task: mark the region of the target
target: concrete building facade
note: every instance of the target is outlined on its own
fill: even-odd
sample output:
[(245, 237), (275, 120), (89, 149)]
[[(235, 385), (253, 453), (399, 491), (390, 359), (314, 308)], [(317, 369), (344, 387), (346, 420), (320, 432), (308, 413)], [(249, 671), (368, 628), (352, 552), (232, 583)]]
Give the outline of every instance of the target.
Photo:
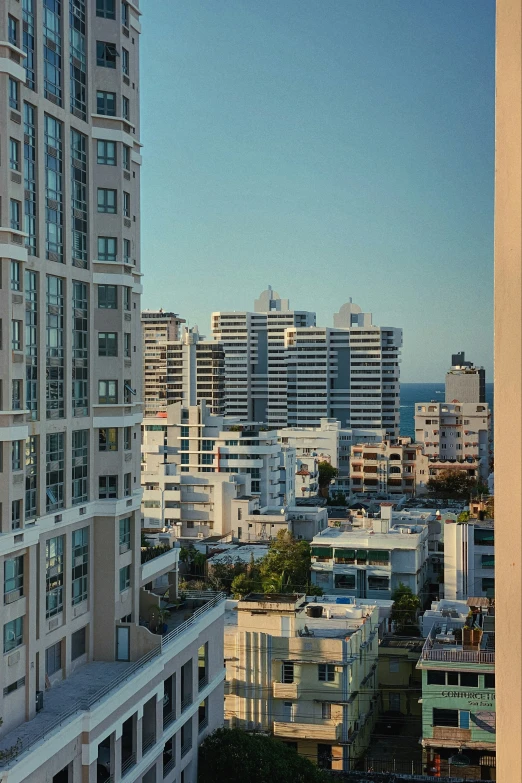
[(358, 599), (389, 599), (400, 583), (410, 587), (413, 593), (422, 597), (428, 576), (428, 543), (429, 533), (427, 525), (399, 523), (390, 525), (392, 503), (385, 503), (381, 509), (381, 519), (365, 518), (360, 527), (349, 523), (339, 527), (328, 527), (312, 539), (311, 547), (312, 560), (311, 569), (311, 580), (327, 594), (352, 596)]
[(225, 413), (239, 416), (243, 420), (263, 421), (275, 427), (317, 427), (322, 418), (339, 419), (343, 428), (355, 427), (385, 429), (390, 436), (399, 436), (399, 356), (403, 332), (399, 329), (373, 326), (371, 314), (361, 312), (361, 308), (350, 301), (334, 315), (334, 328), (316, 327), (315, 313), (290, 310), (289, 303), (269, 288), (256, 302), (255, 312), (216, 312), (212, 314), (212, 329), (215, 339), (223, 343), (225, 354)]
[(444, 540), (444, 598), (448, 600), (466, 600), (470, 597), (493, 597), (495, 584), (495, 571), (494, 524), (493, 520), (472, 520), (460, 524), (454, 519), (443, 518)]
[(464, 352), (452, 355), (452, 365), (446, 374), (445, 383), (445, 399), (446, 403), (453, 403), (457, 402), (466, 403), (486, 403), (485, 370), (481, 367), (475, 367), (472, 362), (466, 361)]
[(485, 482), (489, 474), (489, 445), (491, 414), (488, 403), (453, 403), (419, 402), (415, 404), (415, 440), (423, 445), (425, 454), (430, 458), (430, 469), (437, 471), (451, 469), (466, 470), (471, 477), (478, 476)]
[[(195, 780), (197, 740), (222, 720), (222, 606), (210, 603), (208, 614), (167, 637), (139, 623), (145, 586), (175, 567), (176, 552), (142, 563), (140, 540), (139, 434), (142, 417), (142, 356), (139, 318), (141, 290), (140, 243), (140, 169), (139, 64), (140, 12), (137, 2), (7, 2), (0, 5), (0, 339), (0, 562), (4, 585), (2, 607), (3, 658), (0, 668), (0, 775), (7, 781), (117, 781)], [(193, 668), (184, 670), (186, 701), (178, 692), (165, 722), (162, 706), (167, 680), (181, 676), (181, 666), (190, 660)], [(198, 691), (198, 648), (208, 642), (207, 685)], [(206, 700), (204, 722), (197, 721), (201, 702)]]
[(407, 437), (394, 442), (387, 440), (369, 445), (353, 444), (350, 460), (350, 489), (352, 493), (379, 494), (385, 493), (390, 495), (407, 496), (425, 495), (429, 478), (429, 458), (424, 454), (422, 445), (414, 443)]
[(378, 648), (379, 610), (375, 605), (354, 600), (340, 604), (328, 597), (308, 599), (303, 595), (267, 595), (250, 594), (240, 601), (227, 603), (225, 634), (226, 685), (225, 696), (225, 719), (230, 727), (269, 731), (323, 768), (349, 771), (368, 745), (376, 710), (375, 686)]
[(220, 344), (214, 341), (205, 340), (199, 333), (197, 326), (190, 328), (184, 327), (180, 335), (179, 325), (185, 322), (174, 314), (161, 311), (144, 311), (141, 316), (144, 357), (144, 395), (145, 417), (151, 417), (165, 411), (168, 405), (179, 401), (186, 405), (196, 405), (201, 399), (206, 402), (211, 412), (218, 415), (224, 413), (224, 353)]

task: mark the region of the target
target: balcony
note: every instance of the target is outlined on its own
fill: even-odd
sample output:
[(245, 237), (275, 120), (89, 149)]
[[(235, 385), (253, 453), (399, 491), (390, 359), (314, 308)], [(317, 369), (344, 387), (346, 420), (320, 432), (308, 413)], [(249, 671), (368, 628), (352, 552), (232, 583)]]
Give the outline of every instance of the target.
[(291, 700), (299, 698), (298, 693), (298, 687), (297, 683), (287, 683), (273, 682), (273, 694), (274, 698), (277, 698)]
[(176, 568), (179, 556), (179, 548), (165, 548), (161, 546), (149, 547), (141, 550), (141, 556), (142, 563), (140, 569), (140, 585), (142, 586), (156, 578)]
[(273, 725), (274, 736), (295, 739), (310, 739), (322, 741), (340, 741), (342, 737), (342, 724), (338, 723), (316, 722), (318, 723), (288, 722), (279, 722), (275, 721)]

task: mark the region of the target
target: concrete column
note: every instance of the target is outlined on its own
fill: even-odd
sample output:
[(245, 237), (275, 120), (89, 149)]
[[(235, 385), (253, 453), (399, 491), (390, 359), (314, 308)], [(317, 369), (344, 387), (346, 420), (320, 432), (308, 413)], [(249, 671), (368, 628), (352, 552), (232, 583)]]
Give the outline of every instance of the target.
[(522, 145), (521, 123), (522, 119), (522, 8), (520, 0), (497, 0), (496, 37), (496, 151), (495, 194), (495, 506), (496, 526), (495, 558), (496, 650), (496, 718), (497, 780), (502, 781), (522, 781), (522, 627), (520, 621), (522, 614), (522, 414), (521, 408), (522, 388)]
[(135, 717), (135, 741), (136, 763), (140, 763), (142, 756), (143, 728), (143, 710), (141, 707)]

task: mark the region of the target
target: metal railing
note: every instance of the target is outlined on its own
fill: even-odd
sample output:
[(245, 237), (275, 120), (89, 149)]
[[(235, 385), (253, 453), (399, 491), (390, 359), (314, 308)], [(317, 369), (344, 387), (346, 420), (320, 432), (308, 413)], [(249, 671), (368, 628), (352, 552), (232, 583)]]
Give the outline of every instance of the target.
[(168, 727), (175, 719), (176, 717), (175, 713), (175, 709), (173, 709), (167, 714), (163, 716), (163, 727), (164, 729)]
[(163, 775), (164, 779), (174, 768), (176, 763), (176, 761), (175, 757), (172, 757), (167, 763), (163, 765)]
[(182, 713), (192, 704), (193, 700), (192, 694), (190, 694), (184, 698), (181, 702), (181, 713)]
[(155, 733), (149, 733), (151, 734), (144, 735), (142, 739), (142, 755), (145, 755), (148, 750), (156, 744), (156, 737)]
[[(455, 647), (454, 649), (448, 648), (435, 647), (435, 641), (433, 628), (425, 642), (421, 655), (422, 660), (445, 662), (452, 663), (479, 663), (491, 665), (495, 663), (495, 651), (476, 650), (466, 651)], [(458, 625), (448, 623), (452, 629), (457, 628), (462, 628), (462, 624)]]
[(161, 644), (162, 649), (168, 645), (195, 624), (203, 614), (217, 606), (226, 599), (226, 594), (221, 592), (217, 593), (213, 591), (186, 591), (183, 595), (186, 600), (206, 600), (205, 604), (197, 609), (188, 619), (170, 632), (162, 637)]
[[(75, 702), (66, 710), (40, 730), (23, 739), (19, 739), (9, 748), (0, 751), (0, 768), (10, 766), (20, 755), (70, 721), (71, 717), (83, 711), (89, 711), (100, 701), (122, 685), (127, 680), (134, 676), (137, 671), (151, 663), (160, 655), (164, 648), (190, 628), (207, 611), (214, 608), (226, 599), (226, 594), (212, 591), (186, 591), (183, 596), (187, 600), (198, 600), (207, 601), (204, 605), (198, 608), (190, 618), (161, 639), (160, 645), (128, 666), (117, 676), (107, 684), (87, 699), (82, 699)], [(185, 707), (192, 703), (192, 697)]]
[(208, 684), (208, 677), (206, 674), (205, 676), (199, 679), (198, 682), (198, 691), (200, 691), (204, 689)]
[(182, 758), (191, 750), (192, 746), (192, 742), (193, 741), (189, 740), (188, 741), (184, 743), (181, 747), (181, 758)]
[(121, 765), (121, 777), (123, 778), (136, 764), (136, 754), (132, 753)]

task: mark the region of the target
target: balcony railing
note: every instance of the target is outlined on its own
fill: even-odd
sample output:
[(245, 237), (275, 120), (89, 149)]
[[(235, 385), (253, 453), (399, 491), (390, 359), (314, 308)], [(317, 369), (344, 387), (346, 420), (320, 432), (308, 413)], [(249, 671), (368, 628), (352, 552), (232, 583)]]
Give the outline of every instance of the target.
[(56, 719), (46, 723), (39, 731), (35, 726), (35, 731), (29, 736), (22, 740), (18, 739), (7, 749), (0, 747), (2, 754), (0, 758), (0, 769), (9, 766), (17, 758), (37, 743), (45, 739), (63, 726), (69, 723), (71, 718), (78, 713), (90, 710), (103, 699), (122, 687), (124, 683), (136, 675), (140, 670), (148, 665), (158, 657), (166, 647), (196, 623), (208, 611), (222, 603), (226, 598), (225, 594), (212, 591), (186, 591), (185, 598), (189, 601), (201, 600), (206, 602), (197, 609), (191, 617), (161, 639), (160, 645), (128, 666), (117, 676), (91, 696), (74, 702), (69, 709), (64, 709)]
[(156, 744), (156, 738), (155, 733), (149, 733), (144, 735), (142, 741), (142, 754), (145, 755), (148, 750)]
[(163, 717), (163, 729), (165, 730), (175, 719), (176, 718), (175, 709), (166, 714)]
[(163, 765), (163, 776), (164, 778), (174, 769), (176, 762), (175, 758), (173, 756), (167, 763)]
[(192, 694), (189, 694), (181, 700), (181, 713), (182, 713), (191, 705), (193, 701)]
[(132, 753), (121, 765), (121, 777), (123, 778), (136, 764), (136, 754)]
[(181, 747), (181, 758), (182, 758), (191, 750), (192, 746), (192, 741), (188, 739)]
[(463, 650), (461, 646), (452, 647), (448, 645), (438, 644), (430, 633), (424, 645), (421, 656), (422, 660), (443, 662), (446, 663), (469, 663), (495, 665), (495, 651), (473, 650)]

